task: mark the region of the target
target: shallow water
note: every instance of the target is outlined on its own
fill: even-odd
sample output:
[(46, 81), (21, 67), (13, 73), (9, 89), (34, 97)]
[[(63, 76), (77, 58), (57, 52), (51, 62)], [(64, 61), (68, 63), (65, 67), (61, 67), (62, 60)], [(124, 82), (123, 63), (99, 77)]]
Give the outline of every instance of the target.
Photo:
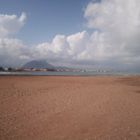
[(0, 72), (0, 75), (29, 75), (33, 76), (31, 75), (36, 76), (93, 76), (102, 75), (107, 76), (111, 75), (109, 76), (115, 75), (113, 76), (122, 75), (126, 76), (129, 75), (140, 75), (140, 73), (132, 72), (54, 72), (48, 71), (46, 72)]

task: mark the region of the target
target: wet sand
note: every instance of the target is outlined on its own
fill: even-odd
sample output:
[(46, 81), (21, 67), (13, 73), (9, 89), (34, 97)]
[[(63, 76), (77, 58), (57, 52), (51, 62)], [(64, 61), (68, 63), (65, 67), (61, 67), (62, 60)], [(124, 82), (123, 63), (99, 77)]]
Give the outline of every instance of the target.
[(109, 76), (103, 77), (69, 77), (55, 76), (57, 77), (49, 76), (44, 77), (38, 76), (1, 76), (0, 79), (0, 140), (140, 140), (140, 77), (136, 76), (130, 77)]

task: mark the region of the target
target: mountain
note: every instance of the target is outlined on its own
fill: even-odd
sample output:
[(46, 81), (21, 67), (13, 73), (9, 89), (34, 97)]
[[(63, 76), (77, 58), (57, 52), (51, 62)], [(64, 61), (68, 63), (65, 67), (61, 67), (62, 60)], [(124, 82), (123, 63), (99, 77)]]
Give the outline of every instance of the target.
[(44, 60), (34, 60), (29, 62), (27, 62), (24, 66), (23, 64), (23, 68), (41, 68), (54, 69), (55, 67)]

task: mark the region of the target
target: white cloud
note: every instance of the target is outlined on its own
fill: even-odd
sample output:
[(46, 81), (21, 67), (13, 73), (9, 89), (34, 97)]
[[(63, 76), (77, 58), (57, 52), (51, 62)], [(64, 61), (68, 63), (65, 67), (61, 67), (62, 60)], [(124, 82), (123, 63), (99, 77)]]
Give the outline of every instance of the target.
[[(139, 40), (140, 32), (140, 5), (139, 0), (103, 0), (100, 2), (90, 2), (87, 7), (85, 11), (84, 17), (87, 19), (87, 24), (89, 28), (98, 30), (98, 37), (102, 36), (102, 34), (104, 34), (103, 41), (102, 47), (100, 47), (100, 51), (103, 53), (99, 55), (103, 57), (110, 56), (107, 61), (111, 61), (112, 58), (117, 59), (125, 63), (127, 61), (126, 60), (130, 62), (136, 59), (139, 59), (140, 49), (140, 38)], [(100, 41), (95, 45), (99, 46), (99, 45), (102, 41)], [(97, 52), (97, 56), (98, 58), (98, 54)], [(95, 34), (95, 32), (92, 33)]]
[(17, 15), (6, 15), (0, 14), (0, 37), (6, 37), (10, 35), (12, 35), (16, 33), (22, 28), (25, 23), (26, 18), (26, 14), (24, 13), (22, 13), (20, 17), (17, 17)]
[(88, 42), (89, 37), (87, 32), (85, 31), (68, 36), (62, 35), (56, 35), (52, 41), (53, 42), (49, 43), (48, 42), (40, 44), (34, 48), (34, 58), (38, 58), (42, 59), (45, 58), (51, 60), (56, 59), (54, 60), (69, 61), (76, 61), (80, 59), (80, 56), (86, 48), (86, 46)]
[(21, 41), (17, 39), (2, 38), (1, 40), (0, 38), (0, 65), (19, 65), (19, 66), (23, 64), (26, 61), (30, 59), (28, 55), (28, 51), (27, 47), (23, 45), (22, 41)]
[(26, 18), (26, 14), (24, 13), (22, 13), (20, 17), (18, 17), (15, 15), (4, 15), (0, 14), (0, 65), (21, 65), (22, 63), (23, 62), (29, 59), (29, 55), (27, 53), (27, 47), (24, 46), (26, 45), (23, 45), (22, 41), (21, 41), (18, 39), (11, 38), (11, 34), (12, 35), (18, 32), (22, 27), (25, 23)]

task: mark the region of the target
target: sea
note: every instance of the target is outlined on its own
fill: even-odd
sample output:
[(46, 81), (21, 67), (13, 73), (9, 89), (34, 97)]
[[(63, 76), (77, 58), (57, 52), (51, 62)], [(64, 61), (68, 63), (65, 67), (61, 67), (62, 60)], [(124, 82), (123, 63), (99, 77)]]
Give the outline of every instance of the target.
[(136, 72), (114, 72), (116, 71), (108, 72), (97, 72), (93, 71), (87, 72), (51, 72), (53, 71), (42, 72), (38, 71), (40, 72), (0, 72), (0, 75), (3, 76), (124, 76), (139, 75), (140, 77), (140, 73)]

